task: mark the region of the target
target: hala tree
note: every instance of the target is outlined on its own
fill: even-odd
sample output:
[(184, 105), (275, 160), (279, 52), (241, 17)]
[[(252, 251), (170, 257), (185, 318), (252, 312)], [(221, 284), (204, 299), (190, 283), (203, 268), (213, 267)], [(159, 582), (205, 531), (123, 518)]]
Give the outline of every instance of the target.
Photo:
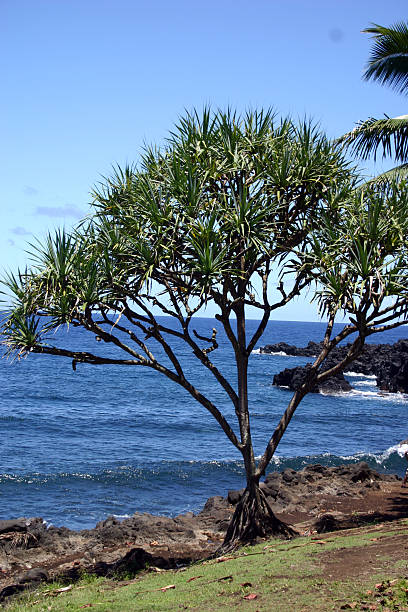
[[(146, 149), (139, 168), (118, 169), (95, 190), (95, 214), (69, 234), (59, 231), (36, 248), (32, 268), (4, 279), (13, 302), (2, 326), (7, 353), (23, 357), (32, 352), (71, 358), (74, 371), (79, 364), (142, 366), (154, 369), (182, 387), (214, 417), (229, 440), (243, 456), (247, 486), (226, 533), (225, 548), (269, 534), (291, 535), (294, 531), (275, 517), (262, 492), (260, 481), (300, 401), (318, 382), (343, 369), (360, 351), (367, 335), (401, 324), (407, 308), (405, 280), (408, 190), (402, 181), (387, 187), (356, 189), (354, 174), (342, 156), (339, 145), (331, 143), (311, 123), (296, 124), (287, 119), (278, 121), (271, 112), (251, 112), (244, 116), (207, 110), (182, 117), (162, 149)], [(316, 283), (314, 294), (327, 323), (322, 351), (310, 369), (304, 383), (294, 394), (270, 438), (261, 459), (256, 462), (251, 436), (250, 405), (248, 394), (248, 364), (251, 353), (262, 336), (272, 312), (284, 307), (302, 291)], [(204, 390), (191, 382), (176, 351), (181, 341), (220, 386), (234, 406), (236, 421), (231, 423)], [(224, 330), (234, 352), (236, 367), (236, 379), (229, 381), (210, 355), (218, 348), (216, 327), (205, 336), (196, 333), (194, 320), (210, 301), (216, 310), (216, 324)], [(63, 325), (80, 326), (116, 351), (103, 355), (54, 345), (51, 332)], [(354, 332), (358, 332), (345, 359), (325, 371), (324, 362), (334, 347)], [(260, 320), (253, 335), (247, 335), (246, 320), (248, 308), (259, 310)], [(342, 310), (350, 314), (350, 321), (337, 336), (332, 334), (335, 317)]]

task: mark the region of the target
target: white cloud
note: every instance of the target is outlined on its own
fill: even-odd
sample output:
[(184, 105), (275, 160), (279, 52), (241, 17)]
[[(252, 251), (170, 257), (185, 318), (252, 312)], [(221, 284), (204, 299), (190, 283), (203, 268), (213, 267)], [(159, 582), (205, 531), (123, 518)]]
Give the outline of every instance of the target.
[(35, 209), (35, 215), (41, 215), (51, 217), (72, 217), (77, 219), (81, 218), (85, 216), (85, 212), (77, 207), (73, 205), (66, 205), (64, 206), (40, 206)]
[(32, 233), (25, 228), (21, 226), (17, 226), (13, 228), (12, 227), (11, 232), (14, 234), (18, 236), (22, 236), (31, 234)]
[(30, 196), (34, 196), (38, 194), (39, 193), (37, 189), (31, 186), (27, 185), (25, 185), (23, 191), (24, 194)]

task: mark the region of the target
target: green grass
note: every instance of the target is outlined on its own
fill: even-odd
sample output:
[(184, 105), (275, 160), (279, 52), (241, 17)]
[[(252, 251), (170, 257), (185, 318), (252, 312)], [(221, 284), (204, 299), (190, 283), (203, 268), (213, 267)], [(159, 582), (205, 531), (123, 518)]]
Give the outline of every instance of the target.
[[(12, 601), (6, 608), (7, 612), (74, 611), (87, 608), (104, 612), (187, 610), (209, 611), (217, 609), (226, 610), (241, 608), (248, 610), (287, 612), (291, 610), (322, 612), (337, 610), (351, 602), (356, 610), (370, 609), (364, 605), (376, 605), (378, 609), (384, 609), (382, 601), (386, 601), (390, 610), (403, 610), (407, 604), (406, 591), (407, 584), (402, 580), (391, 585), (385, 584), (384, 589), (375, 589), (375, 583), (387, 578), (402, 577), (401, 563), (395, 560), (395, 568), (387, 558), (386, 576), (380, 571), (360, 579), (352, 576), (348, 579), (340, 581), (331, 580), (324, 571), (325, 556), (330, 552), (374, 545), (373, 531), (355, 529), (344, 535), (330, 534), (323, 536), (326, 544), (319, 544), (316, 538), (300, 538), (287, 542), (272, 540), (264, 544), (241, 549), (221, 562), (214, 560), (198, 563), (178, 571), (156, 571), (152, 568), (127, 581), (117, 581), (86, 576), (67, 592), (57, 592), (63, 585), (58, 584), (48, 585)], [(391, 537), (401, 531), (383, 527), (381, 538)], [(244, 598), (251, 594), (256, 594), (256, 599), (250, 600)], [(372, 590), (372, 595), (367, 595), (366, 590)]]

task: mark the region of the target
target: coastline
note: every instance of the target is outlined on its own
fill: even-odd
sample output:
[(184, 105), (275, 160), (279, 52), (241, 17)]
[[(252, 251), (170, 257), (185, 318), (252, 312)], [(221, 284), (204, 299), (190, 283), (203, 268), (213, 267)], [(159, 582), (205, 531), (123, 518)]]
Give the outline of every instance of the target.
[[(226, 497), (217, 496), (208, 499), (202, 510), (198, 514), (188, 513), (172, 518), (138, 513), (122, 521), (110, 516), (90, 530), (75, 531), (62, 527), (47, 527), (41, 519), (20, 519), (12, 523), (0, 522), (0, 600), (41, 580), (60, 578), (73, 581), (85, 572), (100, 575), (113, 575), (135, 572), (149, 565), (162, 569), (169, 569), (207, 557), (215, 552), (222, 540), (240, 493), (231, 490)], [(408, 489), (401, 489), (401, 479), (398, 475), (380, 474), (363, 462), (336, 467), (325, 467), (318, 464), (310, 465), (299, 471), (287, 469), (269, 474), (262, 485), (273, 510), (280, 519), (292, 524), (301, 535), (344, 529), (378, 521), (388, 521), (408, 516)]]

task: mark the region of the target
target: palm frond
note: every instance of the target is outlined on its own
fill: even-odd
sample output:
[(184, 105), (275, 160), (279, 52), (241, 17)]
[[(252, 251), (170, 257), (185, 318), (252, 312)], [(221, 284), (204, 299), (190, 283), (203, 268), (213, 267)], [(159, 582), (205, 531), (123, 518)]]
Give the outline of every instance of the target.
[(340, 138), (339, 142), (350, 148), (352, 152), (363, 159), (367, 159), (372, 154), (374, 154), (374, 161), (377, 157), (378, 149), (382, 149), (382, 157), (393, 156), (397, 162), (405, 163), (408, 162), (408, 115), (403, 115), (398, 117), (381, 119), (371, 118), (361, 122), (350, 132)]
[(400, 93), (408, 93), (408, 23), (404, 22), (399, 22), (389, 27), (385, 27), (375, 24), (362, 31), (373, 35), (374, 43), (368, 63), (363, 76), (367, 80), (373, 79), (379, 81), (381, 84), (389, 86)]
[(375, 185), (387, 184), (393, 181), (397, 182), (401, 180), (408, 180), (408, 163), (405, 163), (390, 169), (368, 181), (364, 184)]

